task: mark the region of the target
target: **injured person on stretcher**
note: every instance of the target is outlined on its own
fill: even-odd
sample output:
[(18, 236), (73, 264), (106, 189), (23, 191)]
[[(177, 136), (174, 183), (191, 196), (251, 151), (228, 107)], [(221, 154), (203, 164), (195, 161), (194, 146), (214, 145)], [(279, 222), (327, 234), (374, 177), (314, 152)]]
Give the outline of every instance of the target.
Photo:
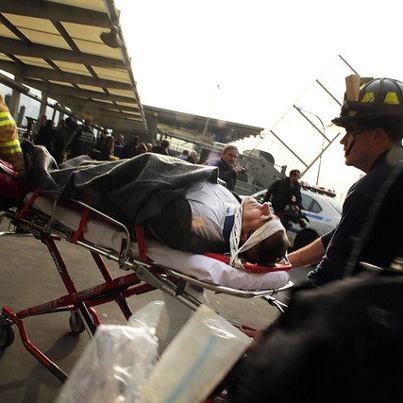
[[(248, 196), (240, 203), (233, 194), (217, 182), (217, 168), (190, 164), (175, 158), (153, 154), (144, 154), (128, 160), (105, 162), (92, 161), (86, 156), (73, 159), (58, 167), (43, 147), (35, 147), (33, 151), (33, 188), (41, 187), (41, 196), (34, 203), (34, 207), (53, 216), (53, 219), (73, 229), (80, 221), (80, 214), (68, 208), (68, 201), (72, 198), (85, 203), (132, 229), (140, 224), (144, 229), (147, 240), (147, 254), (155, 263), (170, 267), (210, 283), (241, 289), (264, 289), (281, 287), (288, 283), (288, 274), (281, 270), (282, 265), (274, 266), (284, 258), (289, 244), (283, 227), (277, 217), (273, 215), (267, 203), (261, 204)], [(116, 241), (124, 235), (114, 235), (110, 228), (105, 231), (106, 222), (90, 220), (85, 227), (84, 237), (92, 243), (119, 251), (122, 246)], [(259, 274), (244, 271), (252, 264), (244, 265), (244, 261), (274, 267), (275, 271)], [(229, 264), (205, 256), (206, 252), (229, 254)], [(54, 200), (58, 201), (52, 214)]]

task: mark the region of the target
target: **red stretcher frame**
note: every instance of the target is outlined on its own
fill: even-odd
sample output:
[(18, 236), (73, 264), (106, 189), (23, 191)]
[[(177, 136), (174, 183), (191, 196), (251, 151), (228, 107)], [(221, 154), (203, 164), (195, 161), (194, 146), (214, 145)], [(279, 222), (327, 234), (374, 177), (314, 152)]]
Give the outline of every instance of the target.
[[(78, 333), (86, 330), (93, 335), (101, 321), (93, 307), (115, 301), (126, 320), (133, 314), (125, 299), (133, 295), (140, 295), (158, 288), (174, 297), (193, 310), (201, 304), (195, 297), (185, 291), (185, 284), (189, 282), (214, 291), (246, 298), (264, 297), (267, 302), (282, 312), (286, 305), (272, 296), (291, 287), (292, 283), (278, 290), (252, 291), (235, 290), (227, 287), (212, 285), (203, 282), (169, 268), (153, 264), (147, 256), (146, 246), (143, 229), (137, 226), (135, 230), (141, 260), (134, 259), (130, 254), (130, 233), (124, 225), (83, 203), (76, 201), (75, 204), (82, 207), (80, 225), (75, 232), (60, 230), (60, 223), (52, 223), (52, 218), (32, 208), (35, 200), (42, 193), (39, 187), (25, 203), (21, 204), (17, 211), (3, 211), (0, 215), (7, 217), (16, 228), (28, 232), (45, 244), (68, 293), (56, 299), (15, 312), (8, 306), (4, 306), (0, 318), (0, 336), (3, 340), (2, 348), (11, 345), (14, 337), (12, 326), (16, 325), (24, 346), (40, 363), (62, 382), (67, 379), (67, 375), (62, 369), (31, 342), (24, 324), (24, 319), (32, 316), (67, 311), (71, 312), (70, 324), (71, 330)], [(105, 282), (79, 291), (77, 290), (55, 242), (61, 238), (88, 249)], [(83, 239), (83, 233), (89, 217), (93, 213), (110, 222), (123, 228), (129, 239), (118, 256), (113, 252), (95, 246)], [(119, 263), (120, 268), (133, 272), (116, 278), (112, 277), (102, 257)], [(248, 334), (255, 330), (250, 327), (233, 323)], [(290, 269), (291, 265), (283, 265), (282, 270)]]

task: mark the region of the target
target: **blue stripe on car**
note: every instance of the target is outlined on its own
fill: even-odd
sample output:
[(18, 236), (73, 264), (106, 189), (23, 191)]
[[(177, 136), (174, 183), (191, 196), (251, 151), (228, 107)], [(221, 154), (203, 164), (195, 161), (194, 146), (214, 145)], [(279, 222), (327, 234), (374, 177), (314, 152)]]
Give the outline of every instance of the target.
[(307, 217), (313, 218), (319, 220), (323, 220), (324, 217), (316, 214), (305, 212), (304, 212)]

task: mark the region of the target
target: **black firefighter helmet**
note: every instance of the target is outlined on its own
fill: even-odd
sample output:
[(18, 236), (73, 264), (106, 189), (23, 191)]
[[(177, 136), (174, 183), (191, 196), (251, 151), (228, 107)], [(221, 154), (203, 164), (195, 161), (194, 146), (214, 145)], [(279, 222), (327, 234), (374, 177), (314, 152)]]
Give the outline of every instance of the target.
[(334, 124), (348, 129), (352, 124), (363, 125), (374, 123), (378, 120), (388, 120), (392, 121), (399, 120), (403, 120), (403, 83), (397, 80), (388, 78), (362, 79), (358, 76), (354, 75), (346, 78), (346, 90), (345, 97), (340, 116), (332, 120)]

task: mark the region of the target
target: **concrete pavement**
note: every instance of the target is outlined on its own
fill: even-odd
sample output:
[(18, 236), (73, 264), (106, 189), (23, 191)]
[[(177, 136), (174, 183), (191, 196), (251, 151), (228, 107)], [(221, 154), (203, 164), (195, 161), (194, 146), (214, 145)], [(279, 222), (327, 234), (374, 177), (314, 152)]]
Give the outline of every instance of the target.
[[(18, 310), (56, 298), (66, 293), (62, 282), (46, 248), (40, 241), (30, 237), (0, 237), (0, 306), (7, 305), (13, 309)], [(62, 384), (35, 360), (23, 347), (16, 328), (15, 341), (10, 347), (0, 352), (0, 402), (4, 403), (53, 402), (60, 390)], [(85, 332), (79, 336), (72, 335), (69, 330), (69, 313), (56, 313), (29, 318), (25, 322), (30, 338), (64, 370), (69, 373), (90, 339)], [(264, 328), (278, 316), (277, 311), (262, 300), (246, 300), (223, 295), (217, 296), (208, 291), (203, 298), (205, 303), (221, 313), (226, 318), (258, 328)], [(160, 339), (160, 350), (162, 351), (191, 314), (190, 310), (175, 300), (158, 291), (153, 291), (144, 295), (131, 297), (128, 301), (133, 312), (153, 300), (158, 299), (166, 300), (166, 307), (163, 312), (157, 334)], [(57, 243), (77, 289), (89, 287), (103, 280), (94, 264), (88, 251), (62, 241)], [(114, 302), (96, 308), (103, 323), (124, 324), (125, 320)], [(114, 276), (123, 275), (115, 265), (107, 263)]]

